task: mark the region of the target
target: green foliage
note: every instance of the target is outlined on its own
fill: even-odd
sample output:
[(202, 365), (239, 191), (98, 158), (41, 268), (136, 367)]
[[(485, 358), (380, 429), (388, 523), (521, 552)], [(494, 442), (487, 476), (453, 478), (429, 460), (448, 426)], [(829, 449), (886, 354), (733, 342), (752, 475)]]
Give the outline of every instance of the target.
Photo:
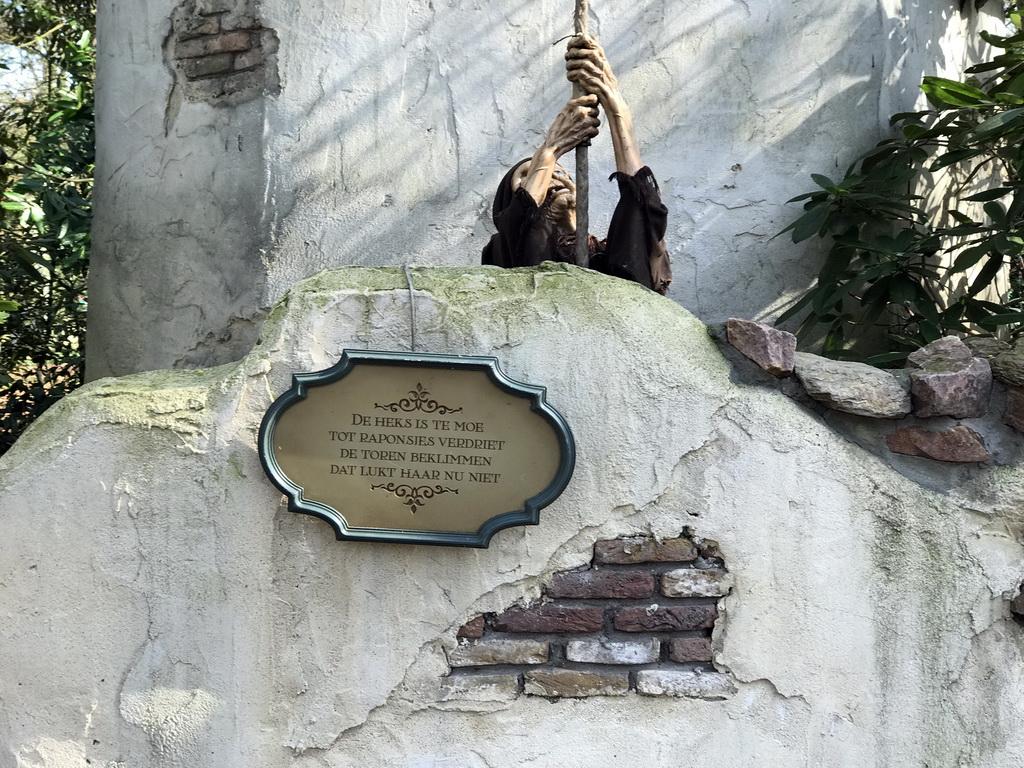
[[(830, 238), (831, 246), (815, 285), (778, 319), (780, 323), (804, 311), (808, 312), (797, 334), (805, 338), (824, 327), (823, 354), (838, 358), (859, 357), (858, 346), (884, 329), (887, 350), (866, 360), (879, 365), (896, 363), (913, 350), (946, 334), (995, 333), (1018, 336), (1024, 328), (1024, 297), (1021, 292), (1024, 263), (1024, 17), (1010, 7), (1008, 35), (980, 34), (998, 52), (992, 59), (968, 69), (964, 82), (927, 76), (921, 85), (932, 109), (894, 115), (890, 123), (898, 132), (855, 160), (840, 180), (812, 174), (817, 189), (788, 201), (804, 201), (804, 214), (786, 229), (795, 243), (817, 236)], [(936, 187), (939, 174), (949, 174), (954, 183), (950, 207), (943, 216), (930, 216), (913, 190)], [(1013, 288), (1004, 301), (994, 302), (981, 298), (1009, 266)]]
[(6, 70), (6, 87), (0, 90), (0, 161), (0, 323), (0, 453), (4, 452), (36, 416), (81, 382), (85, 324), (85, 285), (88, 263), (94, 147), (93, 87), (94, 71), (94, 0), (23, 0), (0, 7), (0, 69)]

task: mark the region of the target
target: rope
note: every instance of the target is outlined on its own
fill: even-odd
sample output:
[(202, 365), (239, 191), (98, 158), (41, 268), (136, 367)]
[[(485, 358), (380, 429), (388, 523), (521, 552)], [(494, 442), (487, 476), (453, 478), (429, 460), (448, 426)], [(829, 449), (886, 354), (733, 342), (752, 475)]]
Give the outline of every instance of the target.
[[(589, 262), (589, 185), (588, 140), (575, 148), (576, 172), (576, 219), (575, 262), (577, 266), (587, 266)], [(588, 28), (589, 0), (577, 0), (574, 16), (574, 28), (577, 35), (587, 34)], [(578, 97), (584, 94), (574, 83), (573, 96)]]

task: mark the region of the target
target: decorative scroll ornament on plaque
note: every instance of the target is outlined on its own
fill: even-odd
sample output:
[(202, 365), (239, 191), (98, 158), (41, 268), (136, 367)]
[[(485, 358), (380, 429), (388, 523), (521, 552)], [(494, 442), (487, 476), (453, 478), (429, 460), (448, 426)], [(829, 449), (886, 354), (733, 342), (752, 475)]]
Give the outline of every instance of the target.
[(319, 517), (332, 525), (338, 539), (486, 547), (494, 533), (508, 526), (538, 524), (540, 509), (554, 501), (569, 483), (576, 455), (571, 433), (562, 416), (545, 401), (546, 388), (517, 382), (504, 375), (495, 358), (346, 350), (338, 364), (319, 372), (293, 374), (292, 387), (274, 402), (264, 418), (259, 435), (259, 453), (268, 477), (288, 497), (290, 510)]

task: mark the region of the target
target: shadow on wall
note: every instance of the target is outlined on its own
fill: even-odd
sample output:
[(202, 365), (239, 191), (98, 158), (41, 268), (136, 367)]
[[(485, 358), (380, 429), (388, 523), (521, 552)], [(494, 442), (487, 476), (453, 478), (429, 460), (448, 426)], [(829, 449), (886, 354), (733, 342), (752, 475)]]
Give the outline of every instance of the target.
[[(644, 159), (657, 173), (670, 214), (669, 244), (677, 275), (670, 296), (709, 322), (730, 315), (765, 317), (781, 313), (789, 298), (809, 285), (817, 268), (818, 245), (794, 246), (784, 238), (771, 240), (799, 211), (783, 201), (809, 187), (808, 173), (840, 169), (884, 136), (891, 104), (912, 108), (922, 75), (937, 73), (952, 63), (940, 39), (958, 19), (957, 0), (941, 4), (913, 3), (899, 19), (872, 3), (835, 8), (805, 3), (762, 6), (731, 0), (689, 8), (683, 20), (669, 2), (595, 9), (592, 27), (600, 32), (635, 115)], [(562, 75), (562, 44), (550, 44), (570, 31), (568, 10), (550, 3), (520, 3), (512, 7), (408, 7), (404, 19), (378, 17), (348, 21), (341, 42), (322, 33), (342, 22), (324, 9), (318, 24), (281, 31), (285, 43), (310, 53), (287, 64), (285, 100), (289, 81), (316, 81), (317, 97), (302, 109), (303, 128), (283, 110), (268, 117), (276, 151), (288, 156), (270, 181), (271, 225), (277, 249), (270, 254), (271, 269), (281, 269), (284, 285), (321, 269), (351, 263), (474, 263), (491, 230), (490, 207), (494, 188), (508, 166), (530, 155), (570, 90)], [(615, 189), (601, 180), (615, 166), (601, 136), (592, 151), (592, 229), (602, 235), (614, 204)], [(339, 44), (346, 52), (345, 66), (324, 71), (323, 62), (335, 59)], [(489, 101), (493, 119), (481, 120), (480, 102)], [(381, 65), (380, 50), (394, 50), (395, 58)]]

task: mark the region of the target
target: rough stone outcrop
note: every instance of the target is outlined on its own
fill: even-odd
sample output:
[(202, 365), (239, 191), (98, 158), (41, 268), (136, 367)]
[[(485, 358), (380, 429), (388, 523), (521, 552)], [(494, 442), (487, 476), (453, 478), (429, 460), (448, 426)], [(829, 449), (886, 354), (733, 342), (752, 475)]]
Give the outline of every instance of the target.
[(915, 415), (921, 417), (948, 416), (955, 418), (979, 418), (987, 413), (991, 394), (992, 376), (991, 366), (987, 360), (973, 356), (970, 349), (956, 337), (946, 337), (933, 342), (908, 356), (908, 364), (915, 369), (910, 372), (911, 390)]
[(889, 449), (896, 453), (927, 458), (940, 461), (966, 463), (989, 461), (991, 456), (984, 443), (982, 436), (966, 426), (959, 425), (949, 429), (934, 431), (914, 426), (902, 428), (888, 436), (886, 440)]
[(857, 415), (879, 418), (902, 418), (911, 412), (911, 398), (902, 381), (888, 372), (862, 363), (831, 360), (817, 355), (797, 352), (795, 356), (797, 377), (811, 397), (833, 409)]
[(794, 357), (797, 341), (794, 335), (757, 322), (732, 317), (726, 324), (728, 342), (734, 347), (764, 370), (778, 378), (792, 375), (794, 367)]
[[(678, 305), (638, 286), (573, 267), (546, 265), (536, 269), (428, 268), (403, 268), (343, 268), (299, 282), (268, 316), (260, 344), (239, 363), (198, 371), (161, 371), (93, 382), (47, 411), (0, 461), (0, 765), (30, 768), (229, 768), (318, 766), (592, 764), (626, 761), (640, 765), (686, 764), (770, 768), (954, 765), (1017, 768), (1024, 764), (1023, 627), (1009, 617), (1008, 605), (1024, 580), (1020, 467), (964, 467), (966, 480), (944, 494), (925, 490), (776, 390), (732, 383), (730, 367), (699, 322)], [(324, 370), (347, 348), (412, 350), (417, 352), (497, 356), (509, 377), (539, 385), (573, 430), (578, 456), (572, 482), (535, 525), (502, 530), (485, 550), (337, 541), (326, 522), (287, 511), (259, 464), (255, 438), (263, 414), (297, 371)], [(649, 568), (655, 575), (702, 563), (717, 549), (735, 579), (726, 597), (691, 599), (721, 610), (677, 636), (711, 641), (678, 646), (634, 676), (562, 674), (530, 664), (530, 685), (498, 664), (468, 687), (446, 661), (463, 624), (541, 594), (551, 575), (591, 563), (595, 541), (634, 537), (634, 556), (653, 557), (638, 539), (666, 543), (688, 526), (704, 537)], [(626, 644), (662, 631), (670, 598), (632, 599), (637, 632), (619, 634), (604, 620), (594, 632)], [(594, 563), (596, 571), (634, 570), (634, 564)], [(550, 703), (551, 693), (603, 697)], [(549, 638), (517, 632), (510, 640), (552, 642)]]

